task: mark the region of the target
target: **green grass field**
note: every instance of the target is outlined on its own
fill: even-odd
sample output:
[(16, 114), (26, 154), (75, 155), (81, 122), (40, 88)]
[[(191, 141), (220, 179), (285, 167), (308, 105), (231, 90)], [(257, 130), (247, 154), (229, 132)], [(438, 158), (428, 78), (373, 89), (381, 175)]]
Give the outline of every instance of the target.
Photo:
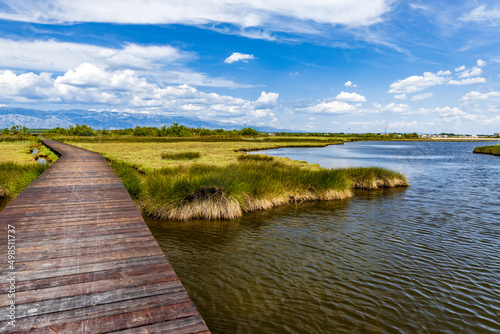
[[(101, 153), (106, 157), (125, 162), (144, 172), (157, 168), (187, 166), (194, 162), (204, 164), (218, 166), (226, 166), (237, 162), (243, 152), (284, 147), (323, 147), (330, 144), (336, 144), (343, 143), (336, 140), (331, 141), (325, 140), (310, 140), (306, 139), (298, 140), (290, 140), (295, 138), (271, 138), (275, 141), (259, 139), (253, 140), (237, 138), (233, 140), (226, 138), (218, 139), (198, 137), (194, 140), (190, 137), (189, 140), (169, 138), (170, 142), (165, 142), (163, 137), (159, 142), (148, 141), (144, 142), (132, 142), (124, 141), (110, 142), (106, 141), (100, 142), (73, 142), (74, 137), (68, 137), (63, 141), (82, 148)], [(194, 159), (163, 159), (162, 154), (166, 152), (173, 156), (177, 155), (181, 156), (187, 152), (199, 152), (200, 156)], [(317, 168), (319, 166), (312, 166), (304, 162), (300, 162), (282, 158), (276, 158), (277, 160), (286, 161), (291, 164)]]

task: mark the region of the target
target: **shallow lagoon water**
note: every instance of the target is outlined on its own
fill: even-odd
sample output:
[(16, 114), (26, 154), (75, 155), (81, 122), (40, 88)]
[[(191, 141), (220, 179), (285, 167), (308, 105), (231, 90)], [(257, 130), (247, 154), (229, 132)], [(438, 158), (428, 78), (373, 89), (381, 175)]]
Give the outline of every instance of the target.
[(150, 227), (211, 330), (215, 333), (479, 333), (500, 332), (500, 202), (500, 157), (473, 154), (472, 149), (482, 143), (410, 142), (358, 142), (319, 148), (290, 148), (257, 152), (316, 163), (325, 167), (380, 166), (395, 169), (407, 175), (411, 186), (407, 188), (358, 192), (353, 199), (282, 207), (270, 211), (247, 214), (236, 221), (149, 222)]

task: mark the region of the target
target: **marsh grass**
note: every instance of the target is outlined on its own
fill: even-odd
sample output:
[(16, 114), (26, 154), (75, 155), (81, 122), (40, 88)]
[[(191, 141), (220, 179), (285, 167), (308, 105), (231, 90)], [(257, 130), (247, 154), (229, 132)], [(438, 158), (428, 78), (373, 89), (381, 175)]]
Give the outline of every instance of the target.
[(0, 162), (0, 198), (14, 198), (37, 177), (50, 166), (46, 164), (42, 165), (37, 163), (23, 164), (12, 162)]
[(378, 167), (368, 167), (366, 168), (348, 168), (344, 169), (349, 176), (355, 189), (368, 189), (370, 190), (382, 188), (390, 188), (403, 186), (407, 186), (409, 185), (405, 177), (401, 173)]
[(105, 158), (110, 164), (116, 174), (120, 179), (123, 184), (132, 198), (135, 200), (139, 199), (142, 192), (142, 183), (140, 174), (135, 167), (122, 161), (121, 161), (115, 159)]
[(500, 157), (500, 145), (495, 145), (491, 146), (486, 146), (476, 147), (473, 151), (473, 153), (480, 153), (484, 154), (499, 155)]
[(198, 218), (205, 219), (233, 219), (241, 216), (245, 212), (268, 209), (290, 203), (300, 203), (305, 201), (343, 199), (351, 196), (349, 177), (344, 170), (310, 170), (277, 162), (265, 161), (243, 161), (228, 166), (220, 167), (198, 164), (194, 164), (187, 168), (180, 167), (159, 169), (147, 174), (144, 180), (143, 194), (140, 205), (144, 214), (159, 219), (166, 219), (185, 220)]
[(238, 156), (237, 160), (240, 161), (272, 161), (275, 159), (271, 156), (269, 156), (262, 154), (243, 154), (239, 156)]
[(193, 160), (201, 157), (201, 153), (200, 152), (190, 151), (192, 152), (187, 151), (189, 152), (165, 152), (161, 154), (161, 158), (165, 160)]

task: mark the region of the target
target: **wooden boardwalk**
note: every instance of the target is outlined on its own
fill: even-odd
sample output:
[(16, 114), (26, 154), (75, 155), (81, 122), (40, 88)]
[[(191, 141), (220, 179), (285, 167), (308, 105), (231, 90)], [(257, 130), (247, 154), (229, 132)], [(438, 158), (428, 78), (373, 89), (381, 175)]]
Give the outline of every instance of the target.
[[(101, 155), (55, 141), (45, 140), (46, 145), (61, 153), (62, 157), (30, 185), (0, 213), (1, 249), (0, 333), (122, 333), (210, 333), (187, 293), (145, 223), (123, 185), (105, 160)], [(9, 246), (15, 245), (15, 258), (14, 269), (8, 267), (8, 229), (13, 231)], [(15, 316), (15, 322), (11, 323), (12, 310)], [(15, 300), (15, 309), (10, 305)]]

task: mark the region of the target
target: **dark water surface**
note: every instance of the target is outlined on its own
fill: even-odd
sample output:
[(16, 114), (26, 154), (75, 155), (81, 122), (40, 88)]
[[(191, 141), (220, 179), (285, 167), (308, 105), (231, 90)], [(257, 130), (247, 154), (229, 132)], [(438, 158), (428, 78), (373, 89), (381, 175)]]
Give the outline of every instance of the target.
[(479, 143), (389, 142), (362, 142), (322, 148), (294, 148), (265, 151), (261, 153), (318, 163), (325, 167), (360, 166), (383, 166), (403, 172), (411, 184), (410, 188), (360, 192), (350, 200), (282, 207), (271, 211), (249, 214), (236, 221), (206, 221), (149, 223), (154, 234), (213, 333), (500, 333), (500, 157), (470, 153)]

